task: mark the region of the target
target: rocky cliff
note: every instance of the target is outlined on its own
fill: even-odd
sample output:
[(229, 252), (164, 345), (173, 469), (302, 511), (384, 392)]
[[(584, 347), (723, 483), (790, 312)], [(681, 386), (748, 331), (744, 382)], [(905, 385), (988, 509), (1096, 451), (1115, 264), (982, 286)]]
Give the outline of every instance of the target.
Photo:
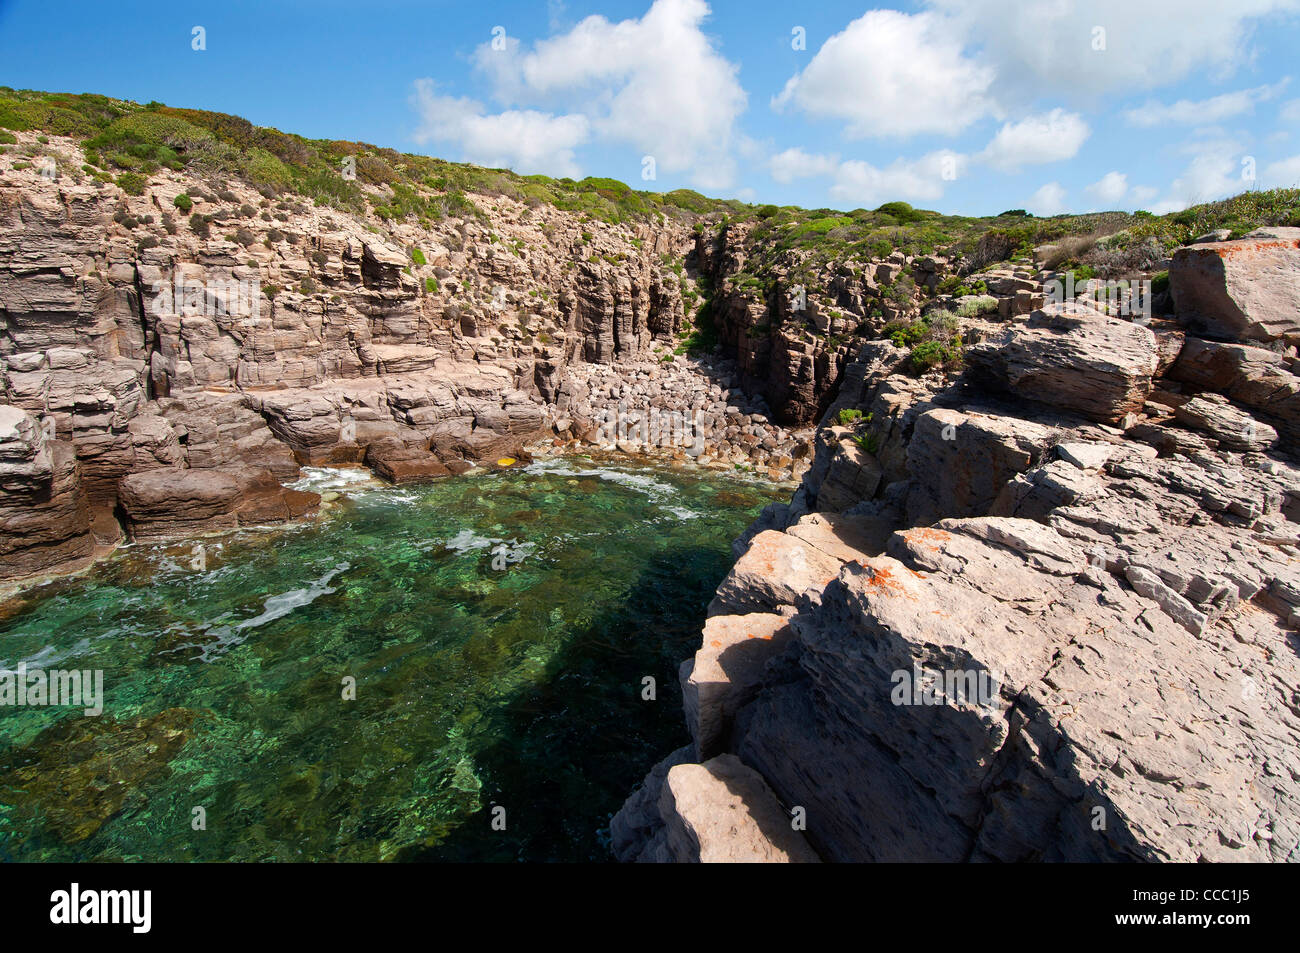
[[(773, 479), (796, 479), (806, 465), (806, 443), (769, 419), (764, 401), (746, 396), (729, 361), (677, 355), (693, 268), (682, 268), (696, 243), (687, 219), (620, 225), (499, 195), (470, 194), (462, 214), (417, 222), (331, 208), (235, 178), (164, 167), (138, 183), (102, 174), (86, 161), (94, 152), (83, 139), (23, 132), (0, 173), (0, 580), (74, 568), (126, 538), (178, 535), (308, 515), (320, 501), (284, 488), (305, 464), (365, 464), (389, 480), (428, 479), (526, 457), (524, 447), (538, 442), (665, 450), (718, 466), (754, 468)], [(657, 414), (673, 414), (697, 435), (647, 426)]]
[(789, 504), (770, 507), (736, 544), (736, 564), (715, 595), (698, 650), (680, 672), (691, 743), (656, 766), (612, 821), (613, 847), (621, 860), (1288, 861), (1300, 860), (1300, 637), (1300, 468), (1297, 463), (1300, 230), (1283, 228), (1180, 248), (1169, 265), (1173, 318), (1117, 318), (1101, 308), (1052, 304), (971, 324), (963, 370), (917, 377), (907, 372), (907, 352), (886, 340), (859, 347), (821, 421), (813, 463)]

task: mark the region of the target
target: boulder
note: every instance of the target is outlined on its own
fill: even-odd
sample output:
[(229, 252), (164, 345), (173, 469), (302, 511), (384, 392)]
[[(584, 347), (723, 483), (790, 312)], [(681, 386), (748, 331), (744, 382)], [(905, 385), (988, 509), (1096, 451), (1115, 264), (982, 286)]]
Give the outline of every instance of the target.
[(911, 478), (906, 505), (909, 524), (928, 524), (946, 516), (985, 516), (1009, 480), (1036, 465), (1047, 452), (1054, 434), (1051, 428), (1026, 420), (977, 412), (936, 409), (918, 415), (907, 451), (907, 467)]
[(1219, 394), (1205, 393), (1175, 408), (1174, 415), (1178, 422), (1208, 434), (1222, 446), (1229, 449), (1250, 452), (1266, 451), (1277, 443), (1278, 433), (1273, 427), (1258, 420)]
[(783, 649), (791, 634), (785, 617), (771, 613), (750, 613), (742, 615), (715, 616), (707, 620), (703, 631), (702, 646), (693, 657), (682, 664), (680, 675), (687, 726), (695, 742), (697, 760), (707, 759), (718, 753), (735, 712), (753, 696), (762, 679), (766, 663)]
[(660, 812), (664, 820), (667, 858), (675, 862), (725, 863), (816, 863), (820, 860), (798, 831), (763, 778), (733, 755), (723, 754), (702, 764), (681, 764), (669, 769), (660, 797)]
[(793, 606), (805, 592), (813, 597), (838, 574), (842, 562), (784, 532), (769, 530), (758, 534), (720, 585), (708, 611), (708, 616), (760, 612), (772, 612), (784, 606)]
[(390, 483), (399, 484), (424, 481), (449, 476), (452, 472), (428, 449), (418, 445), (410, 445), (394, 438), (368, 445), (364, 462), (380, 477)]
[(1022, 398), (1080, 414), (1096, 421), (1115, 423), (1142, 409), (1160, 358), (1155, 337), (1150, 328), (1113, 318), (1048, 310), (1037, 311), (1025, 325), (1009, 328), (1000, 337), (967, 349), (967, 362), (974, 376), (982, 382)]
[(1233, 340), (1268, 341), (1300, 334), (1300, 228), (1271, 228), (1258, 230), (1238, 240), (1206, 242), (1180, 248), (1174, 253), (1169, 272), (1170, 286), (1179, 320), (1196, 333)]

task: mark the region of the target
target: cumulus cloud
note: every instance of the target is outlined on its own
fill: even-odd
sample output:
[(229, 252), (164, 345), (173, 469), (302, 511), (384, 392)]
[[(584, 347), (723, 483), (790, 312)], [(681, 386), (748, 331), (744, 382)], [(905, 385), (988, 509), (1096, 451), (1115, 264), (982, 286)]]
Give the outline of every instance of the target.
[(1046, 114), (1029, 117), (1022, 121), (1004, 124), (986, 148), (976, 157), (981, 161), (1001, 171), (1014, 172), (1026, 165), (1039, 164), (1073, 158), (1090, 134), (1089, 126), (1080, 115), (1057, 108)]
[(986, 94), (996, 72), (963, 54), (961, 34), (954, 33), (948, 21), (931, 13), (909, 14), (888, 10), (871, 10), (825, 41), (806, 68), (791, 78), (771, 103), (777, 111), (793, 107), (813, 117), (844, 120), (849, 137), (889, 136), (904, 137), (922, 133), (956, 134), (994, 109)]
[(657, 0), (642, 18), (612, 22), (600, 15), (588, 16), (567, 32), (539, 41), (530, 48), (509, 37), (499, 50), (486, 42), (475, 53), (475, 63), (492, 84), (498, 101), (507, 106), (542, 108), (584, 118), (592, 138), (631, 145), (641, 154), (654, 156), (659, 171), (686, 172), (701, 187), (724, 188), (735, 178), (733, 151), (737, 144), (736, 121), (748, 102), (737, 78), (738, 68), (719, 54), (701, 28), (710, 11), (704, 0)]
[(1300, 11), (1300, 0), (1087, 0), (1066, 0), (1029, 4), (1019, 0), (927, 0), (930, 11), (942, 14), (954, 35), (965, 37), (969, 47), (979, 49), (979, 62), (995, 69), (998, 77), (989, 90), (1005, 105), (1045, 94), (1067, 96), (1088, 102), (1099, 95), (1157, 88), (1199, 73), (1224, 78), (1252, 59), (1251, 32), (1270, 16)]
[(942, 197), (947, 184), (960, 174), (966, 161), (965, 157), (949, 151), (936, 151), (914, 160), (899, 159), (885, 167), (878, 167), (861, 160), (843, 161), (836, 169), (830, 191), (832, 198), (850, 205), (873, 207), (890, 200), (934, 200)]
[(1183, 99), (1171, 104), (1149, 101), (1141, 106), (1125, 111), (1124, 116), (1129, 124), (1141, 127), (1151, 127), (1163, 124), (1206, 124), (1252, 113), (1256, 104), (1274, 98), (1285, 88), (1290, 80), (1284, 79), (1278, 83), (1240, 90), (1197, 101)]
[(1157, 215), (1184, 209), (1191, 205), (1207, 202), (1242, 192), (1253, 184), (1253, 179), (1243, 176), (1252, 169), (1253, 160), (1243, 154), (1242, 145), (1228, 138), (1189, 143), (1184, 149), (1192, 158), (1184, 170), (1170, 185), (1164, 197), (1149, 209)]
[(562, 176), (581, 175), (573, 150), (589, 138), (589, 122), (583, 115), (557, 115), (530, 110), (510, 110), (488, 115), (483, 104), (471, 99), (439, 95), (432, 81), (424, 78), (416, 82), (413, 102), (421, 120), (413, 138), (422, 144), (433, 141), (456, 143), (468, 161), (491, 167), (507, 167), (523, 173), (545, 172)]
[(1285, 187), (1289, 188), (1300, 187), (1300, 154), (1269, 164), (1263, 171), (1263, 181), (1266, 187)]
[[(1020, 0), (924, 0), (921, 13), (871, 10), (825, 41), (806, 68), (791, 78), (771, 104), (777, 109), (796, 108), (813, 117), (843, 120), (846, 134), (854, 138), (959, 132), (982, 117), (1012, 115), (1044, 96), (1091, 104), (1101, 95), (1158, 88), (1199, 73), (1224, 78), (1252, 59), (1251, 32), (1269, 16), (1300, 11), (1300, 0), (1065, 0), (1027, 4)], [(1135, 122), (1179, 121), (1202, 104), (1221, 118), (1238, 114), (1275, 91), (1272, 86), (1216, 97), (1203, 103), (1149, 104), (1133, 111)]]
[(1044, 185), (1034, 192), (1026, 204), (1026, 209), (1035, 215), (1044, 216), (1056, 215), (1067, 210), (1065, 202), (1066, 198), (1066, 189), (1058, 182), (1052, 182)]
[(1128, 192), (1128, 184), (1126, 175), (1117, 171), (1110, 171), (1098, 181), (1086, 187), (1085, 191), (1104, 205), (1115, 207), (1120, 203)]
[(833, 155), (811, 154), (799, 148), (790, 148), (771, 157), (769, 161), (769, 169), (771, 176), (775, 181), (786, 184), (800, 178), (820, 177), (832, 174), (839, 166), (838, 156)]

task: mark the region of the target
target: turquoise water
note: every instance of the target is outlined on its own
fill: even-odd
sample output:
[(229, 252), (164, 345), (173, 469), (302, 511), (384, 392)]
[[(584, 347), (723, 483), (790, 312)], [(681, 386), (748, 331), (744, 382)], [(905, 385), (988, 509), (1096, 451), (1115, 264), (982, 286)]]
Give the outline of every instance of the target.
[[(287, 528), (244, 531), (203, 540), (202, 560), (192, 542), (129, 547), (80, 577), (56, 581), (0, 604), (0, 666), (103, 670), (105, 711), (98, 719), (69, 708), (0, 707), (0, 860), (606, 860), (608, 818), (658, 757), (685, 741), (675, 668), (696, 647), (706, 604), (731, 562), (729, 543), (763, 507), (789, 490), (695, 471), (604, 465), (571, 459), (413, 488), (380, 487), (359, 471), (309, 471), (302, 485), (345, 493), (316, 520)], [(657, 699), (642, 700), (645, 676), (656, 679)], [(355, 700), (345, 699), (347, 678), (355, 679)]]

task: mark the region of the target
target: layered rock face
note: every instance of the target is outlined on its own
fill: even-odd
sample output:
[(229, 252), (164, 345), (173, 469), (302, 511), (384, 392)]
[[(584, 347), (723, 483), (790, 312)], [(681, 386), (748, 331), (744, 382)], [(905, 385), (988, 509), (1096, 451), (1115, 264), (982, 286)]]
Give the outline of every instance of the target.
[[(622, 860), (796, 860), (790, 837), (823, 860), (1293, 861), (1300, 858), (1300, 759), (1293, 742), (1300, 728), (1300, 468), (1295, 459), (1296, 338), (1269, 345), (1201, 337), (1211, 325), (1249, 336), (1296, 318), (1249, 298), (1232, 274), (1283, 267), (1287, 281), (1300, 274), (1300, 249), (1275, 261), (1276, 247), (1251, 238), (1207, 252), (1232, 265), (1219, 279), (1251, 320), (1206, 293), (1202, 277), (1171, 273), (1182, 328), (1042, 310), (982, 334), (965, 374), (948, 379), (902, 373), (901, 352), (886, 341), (862, 346), (821, 423), (813, 463), (790, 503), (770, 507), (736, 544), (737, 561), (712, 604), (699, 651), (680, 670), (691, 743), (653, 769), (612, 822), (613, 850)], [(733, 760), (755, 777), (715, 789), (706, 779)], [(724, 825), (728, 817), (773, 818), (779, 806), (782, 823)], [(690, 798), (675, 789), (693, 778)]]
[[(637, 431), (634, 424), (656, 412), (673, 411), (703, 437), (690, 455), (719, 466), (752, 465), (777, 478), (797, 479), (807, 453), (799, 437), (772, 422), (766, 402), (743, 392), (737, 372), (724, 360), (704, 365), (673, 354), (684, 311), (679, 276), (665, 264), (690, 252), (695, 240), (685, 224), (611, 226), (493, 196), (472, 196), (485, 218), (447, 219), (428, 228), (312, 207), (289, 193), (274, 202), (241, 182), (211, 182), (165, 170), (152, 175), (140, 196), (97, 180), (42, 176), (34, 169), (5, 168), (0, 179), (0, 403), (5, 429), (0, 509), (6, 528), (0, 580), (68, 567), (125, 537), (150, 538), (216, 529), (312, 510), (308, 502), (240, 471), (269, 471), (277, 486), (298, 478), (300, 465), (366, 464), (391, 482), (434, 479), (506, 458), (525, 459), (524, 445), (544, 439), (566, 446), (599, 444), (635, 450), (690, 445), (677, 434), (669, 441)], [(78, 141), (51, 137), (61, 168), (77, 169), (83, 160)], [(178, 211), (178, 196), (208, 223), (198, 229)], [(599, 429), (617, 417), (613, 438)]]

